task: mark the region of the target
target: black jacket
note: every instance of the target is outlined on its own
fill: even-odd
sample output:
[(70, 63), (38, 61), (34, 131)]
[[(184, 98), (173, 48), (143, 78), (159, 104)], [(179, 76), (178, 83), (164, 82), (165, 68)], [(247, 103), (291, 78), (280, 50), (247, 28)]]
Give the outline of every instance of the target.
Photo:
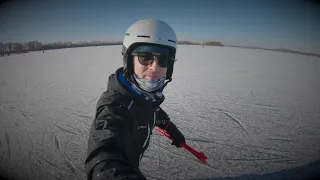
[(125, 177), (130, 177), (130, 179), (145, 179), (139, 168), (140, 160), (149, 145), (150, 137), (155, 126), (165, 129), (169, 124), (168, 130), (181, 133), (171, 121), (168, 115), (159, 107), (165, 98), (163, 96), (154, 103), (135, 93), (123, 76), (122, 72), (123, 68), (119, 68), (115, 73), (109, 76), (107, 90), (103, 92), (97, 103), (95, 117), (92, 123), (89, 136), (88, 144), (87, 157), (85, 163), (85, 168), (88, 180), (95, 179), (99, 179), (98, 176), (103, 176), (105, 180), (107, 176), (110, 179), (125, 179)]

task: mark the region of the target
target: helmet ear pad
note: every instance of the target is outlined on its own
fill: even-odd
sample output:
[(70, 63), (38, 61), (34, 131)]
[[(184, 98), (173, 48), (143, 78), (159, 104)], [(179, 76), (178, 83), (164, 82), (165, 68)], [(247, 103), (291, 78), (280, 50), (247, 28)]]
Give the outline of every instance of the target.
[(168, 66), (166, 75), (166, 79), (168, 80), (172, 78), (173, 71), (174, 67), (174, 64), (176, 60), (173, 60), (171, 64)]
[(130, 54), (126, 54), (124, 55), (123, 56), (123, 65), (124, 63), (123, 70), (126, 77), (127, 77), (131, 76), (134, 72), (133, 56)]

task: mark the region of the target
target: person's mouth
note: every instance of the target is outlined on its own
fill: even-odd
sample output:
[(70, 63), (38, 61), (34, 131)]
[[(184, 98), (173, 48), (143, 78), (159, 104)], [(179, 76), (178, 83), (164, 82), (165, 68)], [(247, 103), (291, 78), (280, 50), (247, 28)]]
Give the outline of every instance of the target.
[(146, 76), (152, 80), (154, 80), (158, 78), (160, 76), (152, 75), (148, 75)]

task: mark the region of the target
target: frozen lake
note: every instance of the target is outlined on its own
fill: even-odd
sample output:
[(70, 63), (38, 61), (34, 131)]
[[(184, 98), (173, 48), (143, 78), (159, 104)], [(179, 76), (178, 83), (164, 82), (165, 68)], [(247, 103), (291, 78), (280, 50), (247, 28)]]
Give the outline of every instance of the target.
[[(320, 159), (320, 58), (293, 54), (259, 50), (219, 47), (185, 46), (179, 45), (177, 52), (177, 61), (174, 68), (173, 81), (168, 84), (164, 92), (166, 99), (162, 106), (184, 134), (188, 145), (205, 153), (208, 158), (208, 164), (203, 164), (190, 153), (182, 148), (178, 149), (171, 145), (169, 140), (155, 132), (151, 139), (151, 144), (142, 161), (141, 170), (149, 180), (164, 179), (198, 179), (231, 177), (249, 174), (270, 173), (304, 165)], [(32, 52), (23, 54), (0, 57), (0, 175), (17, 180), (28, 179), (85, 179), (84, 167), (89, 129), (95, 113), (95, 105), (102, 92), (106, 90), (108, 76), (122, 65), (121, 46), (105, 46), (101, 47), (91, 47)]]

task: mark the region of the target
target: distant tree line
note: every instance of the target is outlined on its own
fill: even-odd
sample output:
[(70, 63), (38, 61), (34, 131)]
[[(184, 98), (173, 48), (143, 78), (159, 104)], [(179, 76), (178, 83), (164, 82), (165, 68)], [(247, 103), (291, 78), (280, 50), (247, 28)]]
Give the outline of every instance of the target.
[(43, 44), (37, 41), (29, 41), (31, 42), (19, 43), (13, 42), (5, 43), (1, 43), (0, 41), (0, 54), (1, 56), (8, 55), (15, 53), (19, 54), (21, 53), (25, 53), (33, 51), (42, 51), (56, 49), (70, 48), (83, 47), (95, 46), (116, 45), (120, 45), (123, 43), (119, 41), (115, 42), (105, 41), (92, 41), (88, 42), (84, 41), (80, 41), (75, 43), (73, 42), (62, 42), (60, 41), (51, 43)]
[(203, 43), (203, 45), (210, 46), (225, 46), (220, 42), (211, 41)]
[(186, 45), (201, 45), (201, 43), (194, 42), (190, 41), (178, 41), (177, 44)]
[(271, 48), (263, 48), (259, 47), (245, 46), (229, 45), (225, 45), (225, 47), (232, 47), (241, 48), (259, 50), (271, 51), (275, 51), (279, 52), (288, 53), (304, 55), (312, 56), (316, 57), (320, 57), (320, 54), (304, 52), (282, 48), (275, 49)]
[[(91, 42), (84, 41), (80, 41), (75, 43), (73, 42), (64, 42), (60, 41), (51, 43), (43, 44), (37, 41), (29, 41), (31, 42), (19, 43), (15, 42), (3, 43), (0, 42), (0, 53), (2, 56), (5, 55), (9, 55), (13, 53), (26, 53), (32, 51), (42, 51), (56, 49), (69, 48), (84, 47), (95, 46), (116, 45), (122, 45), (121, 41), (112, 42), (108, 41), (89, 41)], [(178, 44), (191, 45), (198, 45), (219, 46), (223, 46), (222, 43), (218, 42), (210, 42), (200, 43), (188, 41), (178, 41)]]
[[(122, 41), (117, 41), (113, 42), (107, 41), (94, 41), (86, 42), (88, 41), (70, 42), (64, 42), (60, 41), (51, 43), (43, 44), (37, 41), (29, 41), (31, 42), (19, 43), (15, 42), (3, 43), (0, 42), (0, 56), (9, 55), (15, 53), (17, 54), (30, 52), (33, 51), (42, 51), (56, 49), (71, 48), (82, 47), (99, 46), (118, 45), (122, 45)], [(306, 53), (298, 51), (281, 48), (277, 49), (263, 48), (257, 47), (243, 46), (229, 45), (225, 45), (220, 42), (216, 41), (210, 41), (201, 43), (189, 41), (179, 41), (176, 43), (183, 45), (191, 45), (214, 46), (235, 47), (253, 49), (267, 50), (284, 52), (291, 53), (308, 55), (320, 57), (320, 55), (319, 54), (311, 53)]]
[(201, 45), (205, 46), (203, 45), (208, 46), (225, 46), (220, 42), (212, 41), (200, 43), (196, 42), (188, 41), (178, 41), (178, 44), (189, 45)]

